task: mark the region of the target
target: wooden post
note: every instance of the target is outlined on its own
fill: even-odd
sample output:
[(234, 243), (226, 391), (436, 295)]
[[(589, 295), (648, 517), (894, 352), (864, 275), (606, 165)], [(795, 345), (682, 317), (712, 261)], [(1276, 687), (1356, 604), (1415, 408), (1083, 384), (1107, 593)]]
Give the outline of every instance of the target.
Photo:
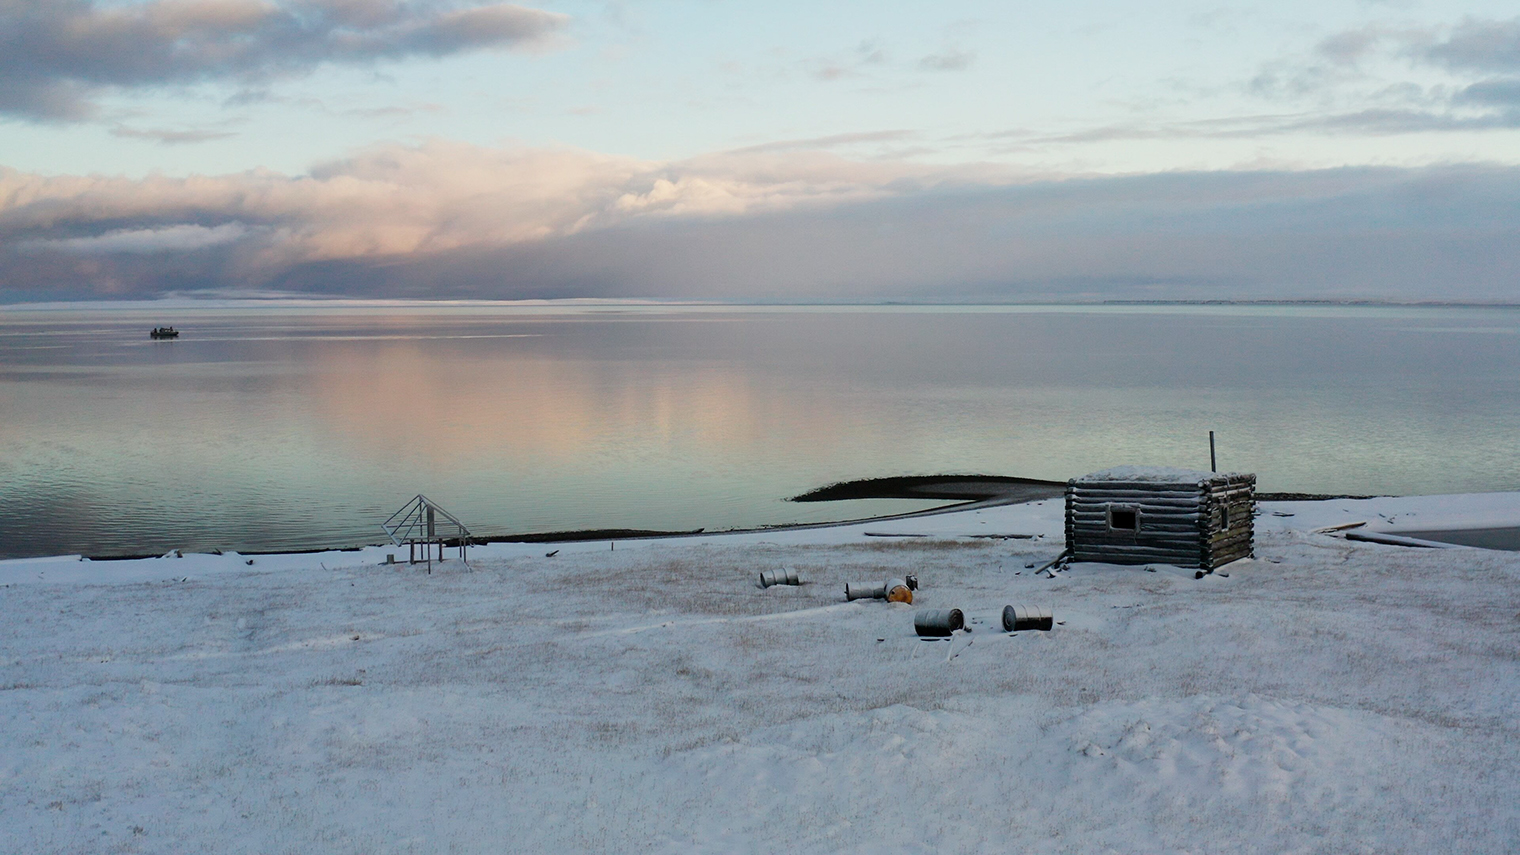
[(1211, 471), (1218, 472), (1217, 465), (1215, 447), (1215, 432), (1211, 429), (1209, 433), (1210, 457), (1211, 461)]

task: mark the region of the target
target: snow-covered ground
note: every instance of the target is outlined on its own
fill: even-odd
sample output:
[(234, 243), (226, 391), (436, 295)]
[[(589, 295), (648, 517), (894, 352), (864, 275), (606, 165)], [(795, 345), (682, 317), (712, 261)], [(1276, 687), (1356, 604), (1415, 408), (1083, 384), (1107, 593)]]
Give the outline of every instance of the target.
[[(433, 568), (381, 565), (386, 549), (292, 556), (205, 556), (111, 563), (58, 559), (0, 562), (0, 850), (11, 852), (1008, 852), (1512, 852), (1520, 850), (1520, 553), (1362, 544), (1311, 529), (1359, 520), (1383, 530), (1520, 524), (1520, 494), (1262, 505), (1256, 558), (1199, 581), (1178, 568), (1078, 565), (1049, 579), (1032, 571), (1061, 550), (1060, 500), (833, 528), (631, 542), (492, 546)], [(843, 601), (843, 584), (916, 573), (923, 584), (913, 605)], [(914, 637), (914, 608), (961, 607), (973, 629), (944, 642)], [(1008, 602), (1050, 606), (1061, 623), (1051, 632), (1002, 633), (998, 615)], [(758, 590), (759, 570), (796, 566), (810, 584)]]

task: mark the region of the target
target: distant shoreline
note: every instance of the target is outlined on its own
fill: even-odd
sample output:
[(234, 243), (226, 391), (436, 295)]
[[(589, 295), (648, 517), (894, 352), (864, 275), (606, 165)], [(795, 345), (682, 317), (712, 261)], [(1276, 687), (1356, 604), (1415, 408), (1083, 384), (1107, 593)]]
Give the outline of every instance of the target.
[(645, 299), (641, 298), (573, 299), (544, 299), (412, 298), (382, 299), (313, 294), (284, 294), (259, 297), (191, 297), (177, 293), (150, 299), (0, 302), (0, 312), (95, 310), (200, 310), (342, 308), (400, 309), (509, 307), (538, 310), (571, 309), (656, 309), (669, 308), (716, 309), (978, 308), (1057, 307), (1087, 308), (1111, 306), (1293, 306), (1371, 308), (1520, 308), (1520, 302), (1500, 301), (1399, 300), (1348, 298), (1240, 298), (1047, 300), (979, 301), (946, 303), (897, 301), (855, 302), (737, 302)]

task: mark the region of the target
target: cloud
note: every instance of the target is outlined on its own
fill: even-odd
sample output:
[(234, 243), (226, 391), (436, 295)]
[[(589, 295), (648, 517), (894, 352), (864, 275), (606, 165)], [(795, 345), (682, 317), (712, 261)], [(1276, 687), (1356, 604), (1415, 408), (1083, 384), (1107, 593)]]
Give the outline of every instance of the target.
[(228, 223), (211, 228), (195, 225), (180, 225), (158, 228), (113, 230), (98, 236), (49, 240), (45, 239), (24, 240), (18, 243), (18, 248), (24, 251), (54, 251), (80, 255), (105, 255), (121, 253), (136, 255), (170, 252), (187, 252), (230, 243), (246, 235), (249, 230), (239, 223)]
[(1267, 64), (1246, 86), (1257, 97), (1319, 102), (1322, 106), (1309, 113), (1260, 126), (1256, 131), (1265, 134), (1307, 130), (1330, 133), (1392, 134), (1520, 128), (1520, 19), (1494, 20), (1470, 18), (1451, 28), (1402, 28), (1376, 24), (1337, 33), (1322, 40), (1308, 56), (1287, 58)]
[[(1256, 139), (1307, 132), (1326, 135), (1386, 136), (1399, 134), (1520, 128), (1520, 109), (1461, 111), (1449, 109), (1421, 109), (1402, 107), (1374, 107), (1342, 112), (1307, 112), (1249, 115), (1215, 119), (1169, 122), (1135, 122), (1100, 126), (1057, 134), (1040, 133), (1027, 129), (978, 134), (965, 138), (991, 141), (999, 150), (1019, 150), (1038, 145), (1103, 143), (1136, 140), (1225, 140)], [(1458, 105), (1472, 103), (1483, 107), (1520, 105), (1520, 92), (1506, 81), (1470, 86), (1451, 101)]]
[(848, 133), (801, 139), (772, 141), (734, 150), (734, 154), (804, 150), (824, 150), (870, 143), (900, 142), (917, 137), (916, 132), (904, 129), (894, 129), (881, 131)]
[(817, 151), (729, 152), (665, 164), (571, 150), (492, 149), (434, 140), (426, 145), (370, 149), (296, 177), (262, 171), (178, 179), (33, 175), (0, 169), (0, 300), (141, 295), (196, 289), (270, 289), (334, 295), (515, 298), (544, 297), (631, 297), (736, 300), (977, 300), (1165, 297), (1256, 298), (1317, 296), (1511, 299), (1520, 258), (1520, 169), (1500, 167), (1196, 173), (1029, 182), (983, 167), (939, 169), (902, 163), (852, 161)]
[(678, 163), (659, 163), (573, 150), (493, 149), (434, 140), (424, 145), (379, 147), (315, 168), (306, 176), (286, 176), (263, 170), (224, 176), (121, 178), (89, 176), (43, 177), (0, 168), (0, 243), (20, 242), (33, 249), (49, 247), (64, 255), (79, 247), (114, 247), (103, 235), (173, 227), (215, 229), (233, 224), (247, 229), (229, 257), (237, 275), (257, 277), (289, 265), (345, 259), (394, 257), (543, 240), (615, 225), (628, 219), (729, 216), (870, 198), (952, 178), (957, 170), (855, 163), (820, 152), (717, 154)]
[(826, 82), (830, 82), (851, 76), (855, 73), (851, 68), (835, 64), (824, 64), (816, 66), (810, 73), (815, 79)]
[(128, 89), (222, 81), (245, 85), (307, 72), (324, 63), (360, 64), (418, 56), (439, 57), (471, 50), (520, 47), (541, 43), (566, 24), (566, 16), (505, 3), (459, 9), (390, 0), (158, 0), (128, 5), (98, 3), (94, 0), (0, 0), (0, 113), (34, 120), (73, 121), (89, 118), (97, 109), (90, 99), (104, 88)]
[(1390, 34), (1386, 29), (1378, 27), (1364, 27), (1359, 29), (1340, 32), (1323, 39), (1316, 47), (1315, 53), (1337, 64), (1345, 65), (1354, 64), (1375, 51)]
[(441, 114), (447, 112), (443, 106), (435, 103), (420, 103), (412, 105), (397, 105), (373, 108), (353, 108), (337, 111), (342, 115), (369, 118), (386, 118), (414, 116), (420, 114)]
[(894, 79), (906, 72), (945, 72), (960, 71), (970, 68), (976, 61), (976, 53), (950, 48), (924, 56), (915, 61), (895, 61), (889, 53), (874, 40), (862, 41), (852, 52), (812, 58), (804, 61), (804, 67), (809, 75), (818, 80), (828, 82), (861, 77)]
[(971, 52), (952, 50), (926, 56), (919, 60), (918, 66), (921, 70), (934, 71), (958, 71), (968, 69), (975, 62), (975, 54)]
[(1520, 108), (1520, 78), (1496, 78), (1478, 82), (1464, 88), (1454, 99), (1459, 103), (1467, 103), (1515, 108)]
[(1351, 132), (1368, 135), (1385, 135), (1442, 131), (1463, 131), (1520, 128), (1520, 111), (1489, 112), (1473, 115), (1460, 114), (1449, 111), (1432, 111), (1408, 109), (1369, 109), (1360, 111), (1322, 116), (1302, 121), (1282, 130), (1305, 129), (1326, 132)]
[(1520, 73), (1520, 17), (1506, 21), (1477, 19), (1468, 19), (1454, 29), (1448, 38), (1436, 41), (1423, 50), (1425, 58), (1454, 69), (1483, 72)]
[(805, 61), (804, 65), (809, 75), (818, 80), (828, 82), (859, 76), (869, 71), (879, 71), (881, 67), (890, 65), (890, 59), (884, 48), (875, 40), (868, 39), (862, 41), (850, 52), (842, 56), (824, 57), (816, 57)]
[(1083, 179), (997, 186), (939, 186), (831, 206), (795, 208), (735, 217), (625, 220), (617, 226), (506, 247), (482, 247), (384, 264), (329, 265), (291, 269), (278, 284), (295, 289), (377, 288), (394, 296), (557, 297), (623, 296), (772, 301), (934, 301), (1198, 298), (1511, 299), (1520, 250), (1520, 169), (1463, 168), (1426, 170), (1334, 170), (1311, 173), (1207, 173)]
[(1374, 24), (1333, 34), (1321, 40), (1313, 52), (1314, 56), (1340, 66), (1352, 66), (1387, 53), (1413, 60), (1419, 63), (1438, 65), (1457, 71), (1488, 73), (1520, 73), (1520, 18), (1505, 20), (1468, 18), (1455, 26), (1447, 28), (1398, 27)]
[(188, 144), (228, 138), (236, 136), (237, 132), (200, 129), (144, 129), (134, 128), (124, 125), (117, 125), (109, 132), (114, 136), (121, 138), (150, 140), (165, 145), (173, 145)]

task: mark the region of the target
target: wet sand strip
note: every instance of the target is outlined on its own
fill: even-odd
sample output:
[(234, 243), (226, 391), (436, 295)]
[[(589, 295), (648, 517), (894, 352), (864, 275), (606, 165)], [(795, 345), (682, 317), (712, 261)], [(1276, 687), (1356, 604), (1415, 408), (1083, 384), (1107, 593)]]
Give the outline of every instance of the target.
[(997, 500), (1001, 503), (1017, 503), (1064, 496), (1066, 483), (1008, 476), (972, 475), (936, 475), (932, 476), (897, 476), (846, 481), (815, 489), (791, 498), (795, 502), (818, 502), (886, 498), (943, 500), (967, 502), (980, 502)]

